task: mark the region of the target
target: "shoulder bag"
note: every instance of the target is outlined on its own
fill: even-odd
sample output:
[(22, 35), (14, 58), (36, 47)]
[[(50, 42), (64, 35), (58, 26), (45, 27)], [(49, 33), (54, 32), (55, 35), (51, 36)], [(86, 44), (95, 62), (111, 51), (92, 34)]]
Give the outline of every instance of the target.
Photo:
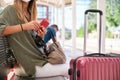
[(53, 34), (51, 30), (49, 30), (50, 34), (51, 34), (53, 43), (51, 43), (48, 47), (49, 54), (48, 55), (46, 58), (49, 63), (54, 64), (62, 64), (66, 62), (66, 57), (62, 48), (59, 42), (55, 41)]

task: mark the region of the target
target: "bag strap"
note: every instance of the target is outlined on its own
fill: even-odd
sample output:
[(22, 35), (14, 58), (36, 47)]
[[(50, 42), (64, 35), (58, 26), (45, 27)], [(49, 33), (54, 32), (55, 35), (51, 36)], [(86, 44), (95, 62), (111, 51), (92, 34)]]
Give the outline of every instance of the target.
[(50, 34), (52, 38), (53, 43), (57, 42), (56, 41), (54, 37), (53, 32), (52, 33), (51, 29), (48, 29)]
[(49, 28), (49, 32), (52, 37), (52, 40), (54, 44), (58, 47), (59, 47), (56, 43), (56, 41), (53, 34), (51, 30)]

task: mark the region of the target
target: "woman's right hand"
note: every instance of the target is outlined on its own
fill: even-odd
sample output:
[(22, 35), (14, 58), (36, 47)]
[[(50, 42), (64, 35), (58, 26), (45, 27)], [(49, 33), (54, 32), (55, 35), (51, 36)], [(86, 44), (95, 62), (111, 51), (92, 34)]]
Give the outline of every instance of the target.
[(44, 38), (45, 33), (46, 35), (47, 30), (42, 26), (39, 27), (41, 28), (36, 31), (39, 37), (40, 36), (42, 38)]
[(36, 31), (38, 35), (42, 38), (43, 38), (46, 33), (46, 29), (36, 21), (31, 21), (22, 25), (25, 25), (23, 29), (24, 30), (32, 30)]
[(37, 31), (38, 30), (40, 26), (38, 22), (36, 21), (30, 21), (30, 22), (23, 24), (23, 30), (33, 30)]

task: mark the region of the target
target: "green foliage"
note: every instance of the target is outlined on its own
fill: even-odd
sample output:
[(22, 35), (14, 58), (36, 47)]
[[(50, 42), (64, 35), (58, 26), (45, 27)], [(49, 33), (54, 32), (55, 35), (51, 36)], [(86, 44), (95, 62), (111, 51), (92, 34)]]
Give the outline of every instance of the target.
[[(112, 0), (112, 3), (111, 0), (106, 0), (106, 26), (107, 28), (112, 27), (118, 27), (120, 24), (120, 16), (119, 18), (120, 14), (120, 0)], [(96, 9), (97, 0), (91, 0), (90, 7), (88, 8), (92, 9)], [(106, 31), (106, 35), (108, 38), (112, 37), (112, 33), (110, 31)], [(89, 32), (91, 32), (92, 29), (91, 28)], [(96, 25), (94, 23), (92, 25)], [(90, 23), (88, 24), (91, 25)]]
[(82, 25), (78, 31), (77, 29), (77, 37), (84, 37), (84, 27)]
[(112, 33), (109, 31), (107, 31), (106, 34), (107, 38), (111, 38), (112, 37)]
[(91, 0), (89, 7), (90, 5), (90, 9), (96, 9), (97, 5), (97, 0)]
[(94, 20), (90, 20), (88, 23), (88, 33), (90, 33), (94, 30), (96, 29), (96, 24)]
[(106, 14), (106, 16), (107, 24), (105, 24), (109, 27), (112, 27), (110, 26), (115, 27), (116, 27), (120, 25), (120, 17), (119, 19), (120, 11), (120, 3), (118, 3), (118, 0), (116, 1), (117, 0), (113, 0), (113, 3), (111, 4), (110, 0), (107, 0)]
[[(96, 19), (95, 21), (96, 17), (97, 16), (90, 14), (88, 17), (88, 21), (87, 19), (88, 25), (87, 24), (88, 30), (88, 34), (91, 33), (92, 33), (92, 31), (96, 30)], [(77, 37), (84, 37), (84, 27), (82, 25), (78, 31), (77, 29)]]
[[(106, 1), (106, 26), (107, 28), (112, 27), (116, 27), (120, 25), (120, 16), (119, 18), (120, 14), (120, 0), (112, 0), (113, 1), (111, 4), (111, 0), (107, 0)], [(94, 30), (96, 29), (96, 21), (95, 23), (96, 19), (96, 16), (93, 14), (89, 14), (88, 21), (89, 19), (88, 26), (88, 33), (90, 33)], [(91, 2), (89, 6), (90, 6), (89, 9), (97, 9), (97, 0), (91, 0)], [(83, 37), (84, 33), (84, 27), (81, 27), (77, 32), (77, 36), (79, 37)], [(112, 33), (110, 31), (106, 31), (106, 35), (108, 38), (112, 37)]]

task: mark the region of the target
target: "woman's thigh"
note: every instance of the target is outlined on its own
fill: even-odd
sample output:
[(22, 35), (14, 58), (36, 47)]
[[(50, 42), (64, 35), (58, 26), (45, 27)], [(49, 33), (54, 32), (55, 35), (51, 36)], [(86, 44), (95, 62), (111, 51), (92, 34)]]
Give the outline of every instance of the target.
[(36, 77), (46, 77), (53, 76), (62, 75), (68, 77), (68, 75), (69, 63), (61, 64), (51, 65), (53, 64), (48, 63), (42, 67), (38, 66), (36, 66)]

